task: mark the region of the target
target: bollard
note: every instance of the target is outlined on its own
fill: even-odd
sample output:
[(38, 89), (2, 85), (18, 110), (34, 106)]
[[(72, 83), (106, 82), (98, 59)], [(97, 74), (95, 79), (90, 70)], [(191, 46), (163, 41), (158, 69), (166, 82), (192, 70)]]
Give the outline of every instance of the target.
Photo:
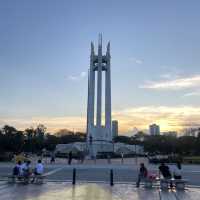
[(114, 185), (113, 180), (113, 169), (111, 169), (110, 172), (110, 185), (113, 186)]
[(76, 170), (77, 169), (73, 168), (73, 175), (72, 184), (75, 185), (76, 181)]

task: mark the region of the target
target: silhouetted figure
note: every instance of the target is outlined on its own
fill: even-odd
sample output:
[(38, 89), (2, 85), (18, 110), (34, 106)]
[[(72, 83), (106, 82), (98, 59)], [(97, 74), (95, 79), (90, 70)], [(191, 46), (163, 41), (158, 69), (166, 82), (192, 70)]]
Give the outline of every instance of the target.
[(68, 157), (68, 164), (71, 165), (72, 159), (72, 151), (70, 151)]
[(51, 158), (50, 163), (52, 163), (50, 164), (55, 163), (55, 154), (53, 153), (51, 154)]
[(163, 163), (161, 163), (161, 165), (159, 167), (159, 176), (161, 173), (164, 178), (165, 179), (169, 179), (170, 181), (170, 186), (172, 189), (173, 185), (171, 180), (170, 180), (172, 177), (169, 167)]
[(148, 171), (143, 162), (142, 164), (141, 162), (138, 176), (137, 184), (136, 182), (136, 187), (139, 187), (140, 185), (141, 180), (146, 180), (148, 173)]
[(161, 165), (159, 167), (159, 174), (163, 174), (161, 175), (166, 179), (171, 179), (172, 175), (171, 177), (171, 173), (169, 167), (163, 163), (161, 163)]
[(13, 169), (13, 176), (19, 176), (20, 175), (21, 165), (21, 161), (18, 161), (14, 168)]

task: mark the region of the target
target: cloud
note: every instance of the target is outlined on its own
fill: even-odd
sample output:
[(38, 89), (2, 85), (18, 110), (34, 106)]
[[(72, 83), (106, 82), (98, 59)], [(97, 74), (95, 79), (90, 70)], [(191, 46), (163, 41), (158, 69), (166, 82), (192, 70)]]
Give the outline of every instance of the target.
[(171, 80), (164, 80), (156, 82), (152, 81), (148, 81), (144, 84), (138, 87), (143, 88), (157, 90), (178, 90), (182, 89), (195, 88), (200, 86), (200, 75), (193, 75), (195, 76), (188, 77), (178, 78)]
[(189, 97), (196, 96), (200, 96), (200, 91), (193, 91), (195, 92), (190, 92), (183, 95), (183, 97)]
[[(113, 119), (119, 120), (119, 129), (120, 133), (125, 133), (133, 130), (134, 126), (141, 130), (148, 129), (148, 126), (152, 123), (156, 123), (160, 125), (161, 131), (172, 131), (174, 130), (179, 131), (183, 129), (183, 128), (196, 127), (200, 126), (200, 107), (186, 106), (143, 106), (139, 107), (132, 107), (116, 111), (113, 111)], [(0, 118), (0, 125), (2, 126), (8, 124), (22, 130), (31, 126), (35, 127), (41, 123), (45, 125), (48, 129), (48, 131), (53, 132), (64, 128), (77, 131), (81, 131), (85, 132), (86, 128), (86, 116), (77, 116), (55, 117), (41, 117), (37, 117), (29, 118)]]
[(140, 65), (143, 64), (143, 60), (135, 58), (136, 57), (132, 57), (131, 56), (130, 61)]
[(155, 123), (159, 124), (162, 131), (167, 131), (174, 130), (179, 131), (184, 128), (195, 127), (200, 125), (200, 107), (184, 106), (173, 106), (175, 107), (169, 106), (146, 106), (142, 107), (137, 107), (129, 108), (115, 112), (113, 114), (114, 118), (119, 120), (120, 130), (123, 132), (133, 130), (133, 127), (136, 127), (140, 129), (148, 129), (149, 124), (154, 123)]
[(17, 127), (18, 129), (23, 130), (27, 128), (32, 126), (35, 127), (39, 124), (44, 124), (47, 128), (48, 131), (54, 132), (60, 129), (65, 128), (72, 130), (79, 131), (85, 131), (86, 124), (86, 120), (85, 117), (80, 116), (56, 117), (42, 117), (38, 116), (40, 117), (24, 118), (0, 118), (0, 125), (2, 126), (6, 124)]
[(87, 73), (85, 72), (81, 72), (80, 74), (76, 76), (72, 75), (71, 75), (67, 78), (72, 81), (77, 81), (81, 80), (87, 76)]

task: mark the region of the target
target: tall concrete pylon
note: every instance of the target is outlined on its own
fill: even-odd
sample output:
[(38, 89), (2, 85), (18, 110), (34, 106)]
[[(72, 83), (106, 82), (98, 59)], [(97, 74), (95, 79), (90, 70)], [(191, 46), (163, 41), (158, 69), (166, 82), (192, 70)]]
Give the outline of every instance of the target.
[[(88, 74), (88, 92), (87, 115), (87, 142), (90, 147), (92, 145), (93, 150), (91, 151), (96, 153), (100, 152), (113, 152), (111, 122), (112, 124), (111, 109), (111, 81), (110, 58), (111, 60), (110, 51), (110, 41), (107, 45), (106, 55), (103, 55), (102, 50), (102, 36), (100, 33), (98, 44), (98, 52), (96, 55), (95, 52), (94, 45), (92, 41), (91, 44), (90, 66)], [(105, 95), (105, 115), (103, 117), (102, 109), (102, 96)], [(105, 91), (102, 91), (102, 77), (105, 73)], [(105, 124), (102, 124), (102, 118), (105, 117)], [(94, 84), (97, 83), (97, 86)], [(96, 93), (96, 98), (95, 96)], [(96, 109), (95, 108), (96, 105)], [(96, 114), (95, 113), (96, 110)]]

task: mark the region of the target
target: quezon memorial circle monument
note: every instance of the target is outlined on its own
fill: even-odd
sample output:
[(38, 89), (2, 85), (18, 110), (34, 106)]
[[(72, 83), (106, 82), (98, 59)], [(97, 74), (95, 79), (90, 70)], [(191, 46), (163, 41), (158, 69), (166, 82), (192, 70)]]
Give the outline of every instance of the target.
[[(97, 153), (102, 152), (113, 152), (112, 134), (112, 130), (111, 123), (112, 125), (111, 106), (111, 79), (110, 58), (111, 60), (110, 51), (110, 41), (107, 45), (106, 53), (107, 54), (103, 55), (102, 50), (102, 35), (99, 35), (98, 49), (97, 54), (95, 54), (94, 45), (92, 41), (91, 45), (90, 66), (88, 74), (88, 87), (87, 122), (87, 143), (90, 155), (96, 156)], [(101, 90), (103, 89), (102, 84), (103, 86), (102, 77), (105, 73), (105, 91)], [(103, 96), (105, 99), (105, 106), (103, 106), (102, 101)], [(104, 117), (103, 113), (102, 107), (105, 107), (105, 115)], [(102, 120), (105, 117), (105, 123), (103, 126)], [(95, 105), (96, 107), (96, 117), (95, 114)], [(95, 82), (97, 82), (97, 86), (95, 86)], [(95, 94), (97, 95), (95, 99)], [(97, 90), (95, 93), (95, 89)]]
[[(105, 153), (103, 154), (114, 153), (118, 154), (127, 153), (143, 153), (143, 147), (138, 145), (129, 145), (122, 143), (113, 143), (112, 124), (111, 97), (111, 66), (110, 62), (111, 58), (110, 53), (110, 42), (108, 42), (105, 55), (103, 54), (102, 47), (102, 36), (100, 33), (99, 37), (97, 54), (95, 50), (93, 42), (92, 41), (91, 45), (90, 66), (88, 72), (88, 89), (87, 112), (87, 132), (86, 130), (87, 138), (87, 142), (78, 142), (67, 144), (58, 144), (56, 147), (55, 153), (67, 153), (75, 150), (89, 154), (89, 157), (93, 158), (100, 154)], [(103, 80), (105, 81), (105, 90), (103, 90)]]

